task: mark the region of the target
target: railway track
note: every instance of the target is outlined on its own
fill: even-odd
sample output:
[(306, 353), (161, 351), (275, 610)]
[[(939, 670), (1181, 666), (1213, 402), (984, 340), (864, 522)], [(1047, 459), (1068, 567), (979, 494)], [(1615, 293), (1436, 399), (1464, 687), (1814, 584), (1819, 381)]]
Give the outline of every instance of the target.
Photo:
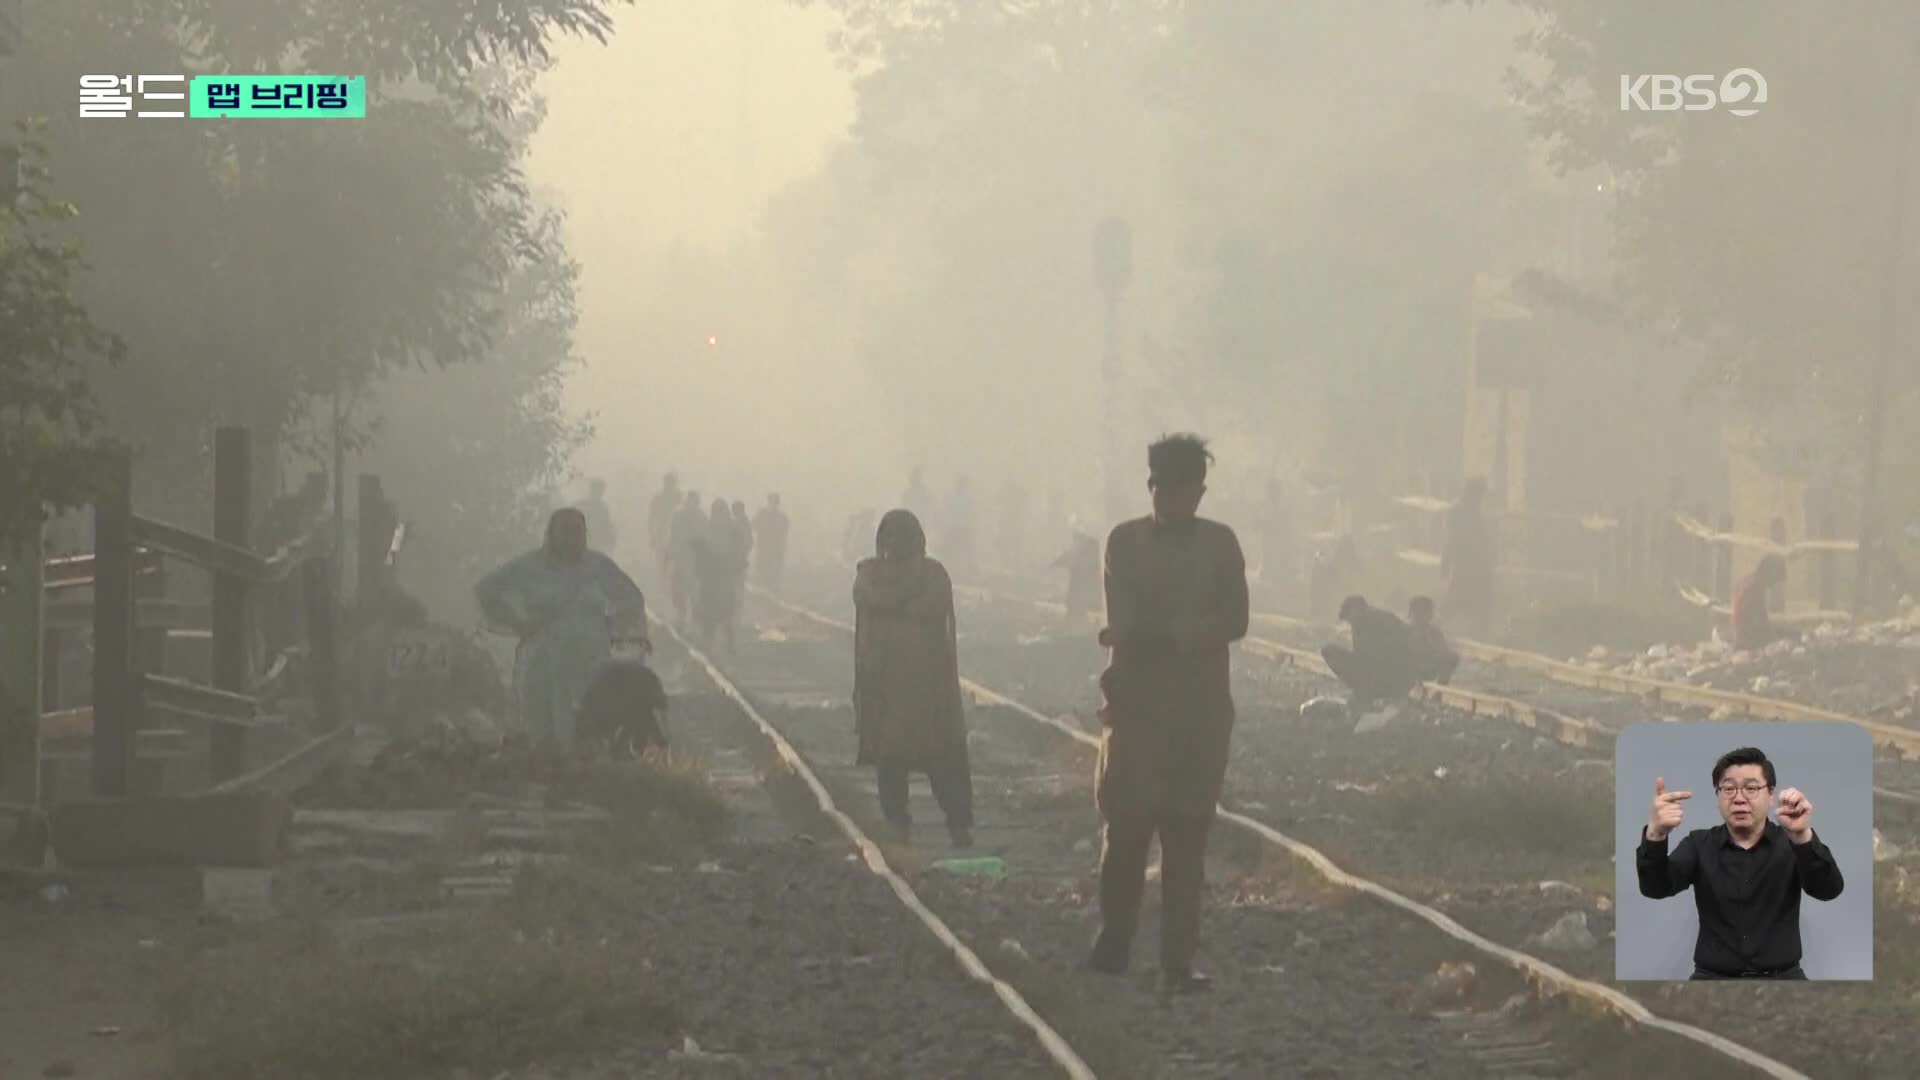
[[(1287, 866), (1311, 870), (1310, 875), (1337, 892), (1368, 897), (1380, 905), (1369, 916), (1393, 913), (1402, 936), (1412, 922), (1458, 955), (1507, 972), (1549, 997), (1576, 1001), (1642, 1033), (1662, 1033), (1644, 1040), (1613, 1040), (1615, 1050), (1636, 1053), (1654, 1040), (1665, 1044), (1654, 1057), (1670, 1072), (1675, 1052), (1718, 1060), (1720, 1069), (1736, 1063), (1753, 1074), (1780, 1077), (1804, 1075), (1790, 1066), (1702, 1027), (1661, 1016), (1644, 1003), (1607, 985), (1572, 974), (1540, 957), (1477, 933), (1437, 908), (1346, 869), (1326, 853), (1254, 816), (1258, 803), (1222, 808), (1222, 820), (1257, 852), (1284, 852)], [(1067, 746), (1083, 755), (1098, 740), (1071, 721), (1053, 716), (970, 678), (964, 684), (977, 703), (987, 705), (993, 721), (975, 727), (987, 736), (981, 748), (991, 758), (1001, 742), (1021, 747), (1015, 761), (1046, 760), (1047, 751), (1032, 742), (1035, 733), (1072, 740)], [(1503, 1070), (1493, 1066), (1494, 1057), (1468, 1057), (1478, 1075), (1625, 1075), (1618, 1060), (1595, 1072), (1578, 1072), (1593, 1065), (1542, 1051), (1517, 1056), (1494, 1040), (1499, 1053), (1506, 1053), (1520, 1064)], [(843, 651), (850, 628), (843, 620), (767, 597), (782, 612), (840, 636)], [(1088, 796), (1078, 809), (1082, 874), (1091, 868), (1092, 856), (1084, 836), (1096, 825)], [(1237, 924), (1216, 930), (1210, 914), (1209, 936), (1235, 942), (1235, 954), (1246, 950)], [(827, 748), (832, 739), (815, 733), (816, 746)], [(803, 753), (808, 751), (807, 736), (793, 738)], [(1073, 836), (1077, 826), (1065, 824), (1058, 831)], [(1276, 1075), (1256, 1070), (1226, 1075)], [(1084, 936), (1073, 941), (1074, 952), (1084, 946)], [(1240, 906), (1230, 902), (1225, 911), (1234, 912)], [(1348, 906), (1347, 918), (1360, 909)], [(1455, 1019), (1455, 1025), (1477, 1023)], [(1430, 944), (1421, 953), (1432, 956)]]
[[(1534, 653), (1462, 639), (1449, 639), (1462, 656), (1508, 677), (1531, 676), (1563, 687), (1557, 697), (1583, 696), (1589, 699), (1584, 707), (1554, 708), (1529, 699), (1544, 696), (1537, 686), (1494, 690), (1456, 685), (1424, 684), (1414, 693), (1420, 700), (1467, 714), (1510, 721), (1572, 747), (1599, 749), (1608, 747), (1627, 724), (1648, 719), (1651, 710), (1701, 710), (1713, 718), (1854, 723), (1866, 729), (1876, 745), (1906, 758), (1920, 759), (1920, 731), (1795, 703), (1734, 692), (1599, 671)], [(1250, 653), (1326, 679), (1334, 677), (1317, 650), (1301, 643), (1281, 641), (1257, 632), (1248, 634), (1241, 646)], [(1920, 815), (1920, 779), (1910, 779), (1906, 788), (1875, 783), (1875, 801), (1905, 818)], [(1254, 624), (1315, 641), (1332, 635), (1334, 629), (1305, 620), (1271, 612), (1255, 612)], [(982, 602), (1005, 601), (1064, 617), (1064, 604), (974, 585), (955, 588)]]
[(1096, 1074), (1078, 1052), (1012, 986), (994, 974), (942, 919), (931, 911), (903, 876), (891, 865), (881, 847), (838, 804), (811, 764), (702, 651), (697, 650), (668, 623), (653, 619), (695, 666), (753, 727), (782, 766), (804, 786), (819, 814), (842, 833), (868, 871), (886, 885), (899, 904), (950, 956), (963, 976), (980, 984), (995, 997), (1008, 1014), (1032, 1035), (1040, 1050), (1066, 1076), (1074, 1080), (1094, 1080)]

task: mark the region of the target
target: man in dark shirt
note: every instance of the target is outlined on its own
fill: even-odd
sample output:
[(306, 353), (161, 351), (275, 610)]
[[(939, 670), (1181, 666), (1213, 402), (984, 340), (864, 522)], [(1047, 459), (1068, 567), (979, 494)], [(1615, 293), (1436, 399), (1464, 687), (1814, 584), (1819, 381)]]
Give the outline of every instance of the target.
[(1410, 629), (1389, 611), (1370, 606), (1364, 598), (1355, 594), (1344, 599), (1338, 617), (1351, 627), (1352, 649), (1331, 643), (1323, 648), (1322, 657), (1334, 675), (1351, 689), (1350, 711), (1359, 715), (1376, 702), (1404, 698), (1419, 681)]
[(1799, 919), (1801, 891), (1821, 902), (1838, 898), (1844, 880), (1830, 850), (1815, 836), (1811, 821), (1812, 802), (1792, 786), (1778, 793), (1778, 824), (1767, 819), (1776, 780), (1776, 769), (1761, 750), (1749, 747), (1730, 751), (1717, 761), (1711, 773), (1723, 825), (1691, 831), (1670, 854), (1666, 837), (1680, 825), (1689, 791), (1668, 792), (1658, 777), (1652, 811), (1636, 855), (1640, 892), (1649, 899), (1664, 899), (1693, 887), (1699, 926), (1694, 955), (1694, 979), (1762, 978), (1804, 979)]

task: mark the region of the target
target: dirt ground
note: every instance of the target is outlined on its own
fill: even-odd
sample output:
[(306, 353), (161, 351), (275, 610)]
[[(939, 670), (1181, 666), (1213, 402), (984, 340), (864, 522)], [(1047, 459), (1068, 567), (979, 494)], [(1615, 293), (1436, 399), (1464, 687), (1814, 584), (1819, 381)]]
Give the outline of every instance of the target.
[(67, 874), (0, 878), (0, 968), (8, 976), (0, 981), (0, 1078), (68, 1077), (104, 1080), (146, 1080), (163, 1076), (167, 1052), (154, 1020), (150, 985), (155, 951), (165, 942), (197, 932), (197, 879), (144, 875), (145, 880)]

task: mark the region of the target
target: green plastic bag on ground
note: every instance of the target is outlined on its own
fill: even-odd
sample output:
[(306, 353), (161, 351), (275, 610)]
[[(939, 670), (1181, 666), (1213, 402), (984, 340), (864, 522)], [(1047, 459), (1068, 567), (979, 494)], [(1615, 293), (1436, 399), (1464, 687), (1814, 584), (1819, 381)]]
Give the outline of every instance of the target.
[(941, 859), (930, 864), (930, 868), (960, 875), (1004, 878), (1008, 872), (1005, 860), (997, 856), (982, 856), (978, 857)]

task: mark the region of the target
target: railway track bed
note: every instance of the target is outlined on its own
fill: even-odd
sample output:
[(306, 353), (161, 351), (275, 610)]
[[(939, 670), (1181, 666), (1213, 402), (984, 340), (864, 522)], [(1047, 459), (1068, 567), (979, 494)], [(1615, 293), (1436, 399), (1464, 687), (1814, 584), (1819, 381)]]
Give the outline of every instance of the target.
[[(937, 810), (921, 790), (914, 793), (915, 841), (909, 849), (888, 849), (924, 900), (1056, 1025), (1102, 1076), (1354, 1076), (1419, 1074), (1453, 1076), (1618, 1076), (1691, 1062), (1738, 1074), (1743, 1068), (1692, 1043), (1630, 1024), (1642, 1037), (1622, 1040), (1619, 1018), (1538, 993), (1504, 964), (1406, 915), (1340, 888), (1279, 848), (1224, 823), (1214, 831), (1203, 964), (1217, 979), (1213, 994), (1164, 999), (1153, 982), (1157, 911), (1149, 907), (1135, 954), (1136, 974), (1117, 979), (1085, 973), (1080, 966), (1093, 931), (1098, 818), (1092, 808), (1090, 753), (1022, 712), (985, 699), (970, 710), (980, 852), (1001, 856), (1009, 873), (1000, 880), (945, 874), (933, 863), (949, 853)], [(761, 611), (762, 636), (720, 663), (760, 712), (803, 752), (844, 809), (871, 824), (876, 800), (870, 774), (852, 768), (852, 719), (845, 702), (851, 651), (843, 634), (804, 619)]]
[[(1317, 722), (1299, 716), (1300, 701), (1337, 689), (1326, 677), (1245, 654), (1236, 659), (1236, 694), (1240, 715), (1226, 800), (1319, 847), (1338, 862), (1435, 907), (1502, 944), (1538, 952), (1573, 974), (1603, 983), (1612, 980), (1612, 744), (1568, 746), (1506, 720), (1421, 705), (1382, 731), (1356, 736), (1349, 721)], [(1910, 1021), (1920, 997), (1919, 869), (1906, 856), (1875, 865), (1876, 981), (1822, 986), (1818, 1031), (1753, 1027), (1755, 1015), (1790, 1016), (1803, 1007), (1791, 988), (1619, 984), (1659, 1014), (1731, 1035), (1813, 1075), (1906, 1076), (1920, 1040)], [(1097, 696), (1088, 676), (1103, 662), (1090, 634), (1023, 604), (963, 600), (962, 669), (1045, 712), (1089, 714)], [(1909, 824), (1882, 815), (1887, 839), (1911, 852), (1914, 838)], [(1616, 696), (1612, 705), (1623, 714), (1633, 707)], [(1541, 938), (1559, 926), (1556, 945)]]

